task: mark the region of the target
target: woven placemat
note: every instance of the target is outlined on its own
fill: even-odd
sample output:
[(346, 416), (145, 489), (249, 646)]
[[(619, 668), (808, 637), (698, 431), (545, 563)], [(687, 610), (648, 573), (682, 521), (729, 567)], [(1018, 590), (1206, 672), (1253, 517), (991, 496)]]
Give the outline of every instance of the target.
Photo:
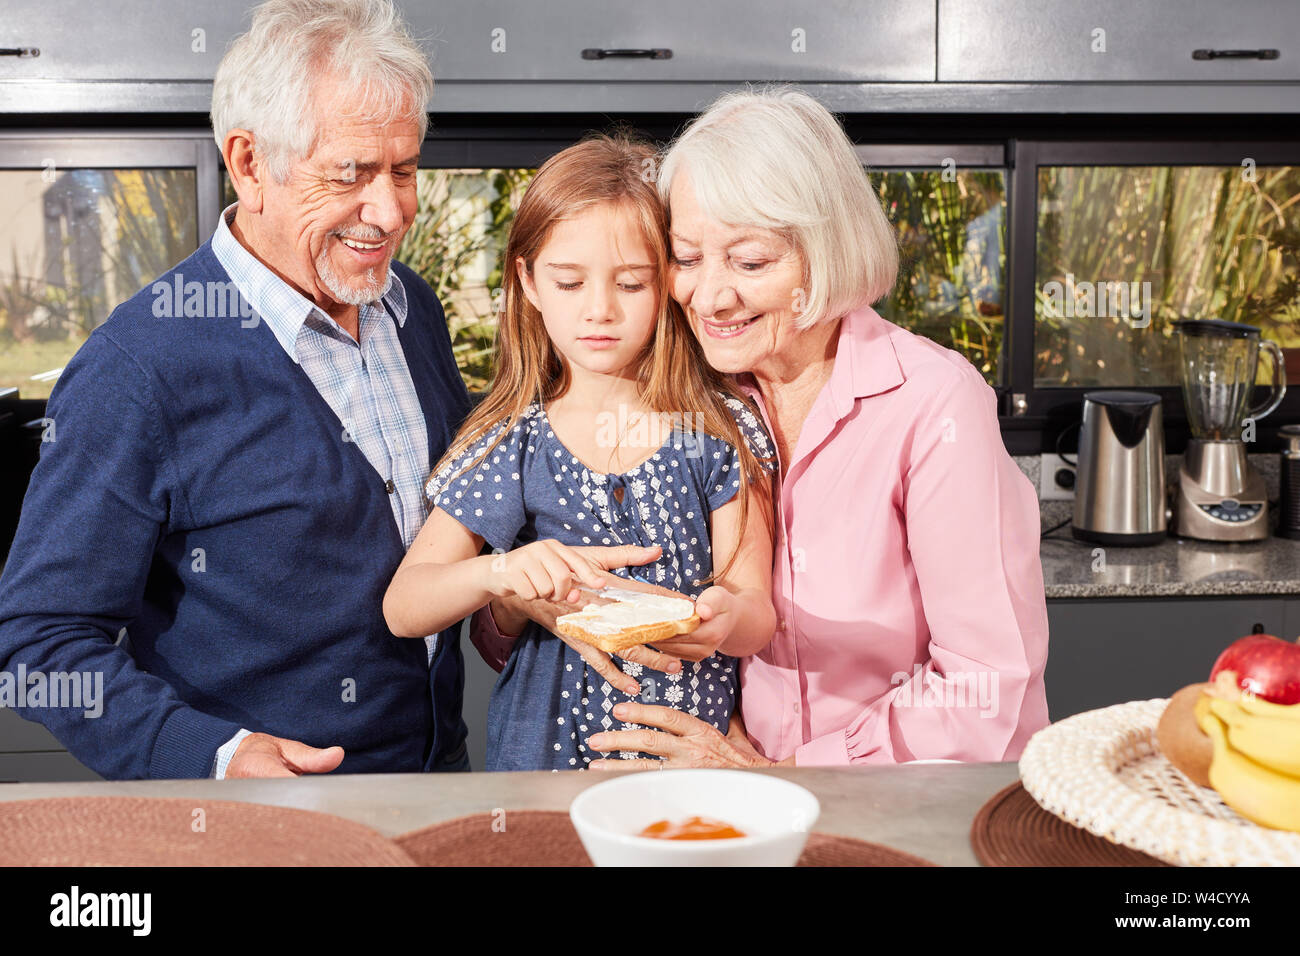
[[(591, 862), (566, 812), (524, 810), (498, 814), (482, 813), (447, 821), (398, 836), (394, 841), (418, 864), (428, 866), (592, 866)], [(797, 866), (935, 866), (931, 862), (884, 846), (851, 838), (813, 832), (810, 836)]]
[(73, 797), (0, 802), (0, 866), (414, 866), (414, 862), (388, 838), (368, 827), (331, 814), (244, 802), (142, 797)]
[(1138, 851), (1111, 842), (1073, 825), (1044, 810), (1018, 781), (1000, 791), (979, 810), (972, 824), (971, 843), (976, 856), (987, 866), (1123, 866), (1164, 867), (1168, 864)]

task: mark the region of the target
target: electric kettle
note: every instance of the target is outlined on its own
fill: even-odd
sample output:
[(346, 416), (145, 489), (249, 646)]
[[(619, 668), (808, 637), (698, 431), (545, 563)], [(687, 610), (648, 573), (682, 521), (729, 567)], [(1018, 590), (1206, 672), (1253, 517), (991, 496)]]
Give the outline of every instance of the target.
[(1085, 392), (1077, 464), (1072, 535), (1078, 540), (1116, 546), (1143, 546), (1157, 544), (1167, 536), (1168, 523), (1164, 466), (1165, 448), (1160, 395), (1149, 392), (1109, 390)]

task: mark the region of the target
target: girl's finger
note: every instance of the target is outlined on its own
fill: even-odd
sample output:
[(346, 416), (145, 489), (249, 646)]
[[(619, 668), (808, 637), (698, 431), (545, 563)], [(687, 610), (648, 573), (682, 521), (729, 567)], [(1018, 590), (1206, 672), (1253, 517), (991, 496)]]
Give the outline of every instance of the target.
[(569, 567), (575, 578), (590, 587), (597, 589), (606, 586), (608, 574), (600, 569), (589, 559), (585, 557), (572, 547), (557, 542), (553, 545), (554, 550)]
[(521, 560), (513, 570), (514, 576), (512, 583), (512, 590), (521, 598), (527, 601), (535, 600), (542, 595), (539, 584), (543, 576), (542, 568), (526, 560)]
[(573, 583), (573, 574), (561, 556), (552, 550), (545, 549), (538, 552), (537, 559), (547, 575), (548, 591), (539, 591), (543, 597), (549, 597), (558, 601), (566, 601), (572, 589)]

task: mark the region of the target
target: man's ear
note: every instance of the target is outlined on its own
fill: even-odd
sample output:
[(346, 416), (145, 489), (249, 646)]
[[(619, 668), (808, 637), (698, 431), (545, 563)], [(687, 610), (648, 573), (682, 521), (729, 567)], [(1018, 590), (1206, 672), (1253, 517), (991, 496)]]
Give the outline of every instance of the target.
[(539, 298), (533, 276), (529, 273), (524, 257), (516, 257), (516, 270), (525, 296), (532, 306), (540, 312)]
[(266, 170), (254, 148), (254, 136), (250, 131), (243, 129), (232, 129), (226, 135), (223, 146), (223, 157), (229, 178), (239, 200), (240, 205), (246, 212), (261, 213), (263, 205)]

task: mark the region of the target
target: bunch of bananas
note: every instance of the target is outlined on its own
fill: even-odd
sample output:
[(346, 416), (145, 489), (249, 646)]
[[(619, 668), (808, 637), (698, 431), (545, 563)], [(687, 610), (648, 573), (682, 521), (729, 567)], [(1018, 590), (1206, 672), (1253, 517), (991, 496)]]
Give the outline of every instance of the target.
[(1202, 692), (1195, 705), (1197, 725), (1213, 742), (1213, 755), (1209, 770), (1210, 783), (1226, 804), (1246, 818), (1266, 827), (1300, 832), (1300, 704), (1281, 705), (1245, 693), (1231, 700)]

